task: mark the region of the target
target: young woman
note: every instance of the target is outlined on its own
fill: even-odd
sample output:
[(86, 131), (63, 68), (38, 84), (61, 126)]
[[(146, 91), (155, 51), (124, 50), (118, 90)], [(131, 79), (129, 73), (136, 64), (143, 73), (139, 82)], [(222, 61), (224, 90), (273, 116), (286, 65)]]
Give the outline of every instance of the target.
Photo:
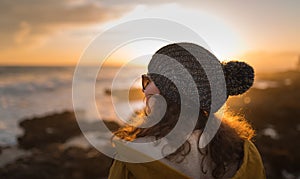
[[(210, 115), (216, 113), (230, 95), (238, 95), (244, 93), (252, 86), (254, 78), (254, 72), (252, 67), (243, 62), (232, 61), (225, 63), (220, 63), (218, 59), (207, 50), (200, 46), (190, 43), (178, 43), (165, 46), (160, 49), (153, 55), (148, 67), (148, 74), (142, 76), (142, 83), (147, 105), (152, 96), (160, 95), (165, 99), (166, 105), (165, 113), (157, 123), (148, 128), (136, 127), (128, 125), (120, 129), (115, 133), (116, 137), (126, 140), (133, 141), (145, 138), (151, 138), (160, 139), (166, 136), (176, 126), (183, 108), (196, 110), (198, 115), (192, 134), (188, 136), (186, 141), (172, 153), (162, 159), (145, 163), (132, 163), (115, 160), (110, 170), (109, 178), (217, 178), (229, 178), (256, 179), (265, 178), (265, 172), (259, 152), (251, 141), (254, 131), (249, 123), (241, 117), (231, 116), (222, 117), (222, 119), (215, 118), (220, 121), (220, 126), (211, 141), (203, 149), (199, 145), (199, 141)], [(217, 69), (217, 65), (221, 66), (222, 74), (224, 74), (227, 91), (220, 91), (225, 93), (226, 99), (220, 102), (216, 105), (212, 105), (212, 91), (210, 82), (206, 72), (207, 69), (213, 71)], [(148, 105), (147, 109), (135, 117), (143, 123), (146, 123), (152, 112)], [(190, 84), (183, 74), (186, 69), (192, 78), (197, 90), (191, 90)], [(187, 126), (191, 122), (188, 115), (184, 115)], [(198, 62), (203, 62), (210, 65), (205, 68)], [(222, 80), (213, 80), (212, 82), (217, 83)], [(188, 99), (182, 103), (183, 98)], [(173, 81), (166, 77), (172, 77)], [(176, 60), (171, 63), (170, 59)]]

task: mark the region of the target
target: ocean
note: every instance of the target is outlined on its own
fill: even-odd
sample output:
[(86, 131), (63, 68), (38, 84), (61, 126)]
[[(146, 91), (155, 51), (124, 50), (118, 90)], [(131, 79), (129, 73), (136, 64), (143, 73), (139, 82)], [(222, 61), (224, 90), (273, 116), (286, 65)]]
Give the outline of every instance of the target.
[[(21, 135), (22, 132), (18, 125), (21, 120), (29, 118), (42, 116), (63, 111), (73, 111), (72, 96), (72, 83), (75, 67), (16, 67), (10, 66), (8, 67), (0, 67), (0, 142), (0, 146), (12, 146), (17, 144), (16, 136)], [(112, 106), (112, 97), (104, 92), (111, 88), (113, 80), (119, 84), (114, 85), (114, 88), (122, 90), (127, 89), (131, 86), (136, 87), (140, 87), (140, 75), (147, 72), (145, 67), (130, 67), (122, 69), (122, 74), (119, 74), (116, 81), (116, 74), (120, 71), (120, 67), (102, 67), (98, 74), (95, 86), (95, 97), (99, 113), (102, 119), (114, 120), (117, 117), (114, 110), (114, 106)], [(93, 82), (91, 77), (94, 75), (87, 73), (98, 67), (85, 67), (87, 72), (83, 81), (82, 84)], [(130, 103), (134, 108), (138, 108), (142, 107), (142, 101), (134, 101)], [(124, 112), (128, 111), (126, 108), (122, 109), (122, 101), (119, 101), (118, 104)], [(83, 105), (81, 110), (85, 111), (87, 106)], [(124, 100), (124, 104), (126, 104), (126, 100)]]
[[(75, 70), (75, 66), (65, 67), (19, 67), (10, 66), (6, 67), (2, 66), (0, 70), (0, 146), (8, 146), (17, 145), (16, 136), (23, 134), (18, 124), (21, 120), (66, 111), (73, 111), (72, 96), (72, 82)], [(146, 73), (146, 67), (138, 67), (134, 66), (124, 68), (107, 66), (100, 68), (95, 85), (95, 96), (98, 112), (102, 119), (111, 120), (121, 119), (118, 114), (122, 114), (123, 117), (128, 118), (133, 110), (140, 108), (144, 105), (142, 101), (131, 101), (130, 105), (133, 109), (128, 111), (128, 101), (126, 97), (122, 99), (118, 98), (117, 99), (106, 93), (111, 88), (114, 81), (114, 89), (121, 90), (125, 90), (131, 87), (140, 88), (141, 84), (140, 78), (141, 74)], [(274, 81), (256, 81), (253, 88), (262, 89), (273, 88), (278, 86)], [(84, 67), (86, 72), (83, 79), (82, 85), (92, 83), (93, 74), (88, 73), (98, 67)], [(87, 106), (83, 103), (80, 110), (86, 111)], [(112, 105), (112, 99), (116, 104)], [(115, 112), (117, 107), (118, 113)], [(83, 95), (85, 90), (83, 89)]]

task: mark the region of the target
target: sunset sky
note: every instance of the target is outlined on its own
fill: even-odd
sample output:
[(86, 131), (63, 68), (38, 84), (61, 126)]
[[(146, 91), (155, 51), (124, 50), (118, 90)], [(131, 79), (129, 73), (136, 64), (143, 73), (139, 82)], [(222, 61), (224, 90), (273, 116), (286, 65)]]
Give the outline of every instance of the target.
[[(13, 0), (0, 0), (0, 31), (0, 65), (75, 65), (88, 44), (100, 33), (118, 24), (135, 19), (150, 17), (161, 18), (171, 20), (187, 26), (199, 34), (208, 44), (215, 55), (221, 60), (240, 58), (250, 61), (261, 68), (269, 63), (274, 64), (274, 68), (285, 66), (292, 67), (296, 62), (300, 53), (300, 1), (296, 0), (284, 1), (279, 0), (249, 1), (181, 1), (156, 0), (148, 1), (142, 1), (132, 0), (128, 1), (90, 0)], [(154, 53), (164, 43), (152, 41), (146, 41), (129, 44), (111, 56), (115, 61), (120, 64), (139, 55)], [(121, 32), (113, 36), (112, 40), (127, 33)]]

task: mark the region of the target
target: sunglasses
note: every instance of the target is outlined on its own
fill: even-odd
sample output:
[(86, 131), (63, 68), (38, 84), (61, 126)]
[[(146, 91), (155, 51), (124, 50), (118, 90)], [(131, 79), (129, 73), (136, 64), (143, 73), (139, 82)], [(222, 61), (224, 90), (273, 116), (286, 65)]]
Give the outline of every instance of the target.
[(151, 81), (150, 77), (145, 74), (143, 74), (142, 77), (142, 86), (143, 90), (145, 90), (147, 86), (148, 86)]

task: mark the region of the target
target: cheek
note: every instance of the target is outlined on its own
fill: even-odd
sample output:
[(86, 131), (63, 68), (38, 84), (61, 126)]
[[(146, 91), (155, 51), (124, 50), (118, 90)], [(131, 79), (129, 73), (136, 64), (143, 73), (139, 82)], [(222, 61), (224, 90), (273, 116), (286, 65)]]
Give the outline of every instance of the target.
[(160, 94), (160, 93), (159, 89), (155, 86), (154, 85), (153, 90), (154, 94)]
[(150, 83), (146, 91), (148, 95), (149, 94), (159, 94), (160, 92), (158, 88), (156, 87), (154, 83)]

